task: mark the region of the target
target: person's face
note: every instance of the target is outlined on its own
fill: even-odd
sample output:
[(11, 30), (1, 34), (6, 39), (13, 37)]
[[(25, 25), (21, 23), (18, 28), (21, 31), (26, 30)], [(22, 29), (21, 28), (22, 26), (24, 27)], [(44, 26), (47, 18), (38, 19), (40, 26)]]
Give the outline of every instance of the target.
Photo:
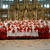
[(7, 19), (6, 20), (7, 22)]
[(33, 21), (33, 18), (32, 19)]
[(41, 19), (42, 19), (42, 18), (41, 17)]
[(0, 20), (1, 22), (1, 18)]
[(16, 20), (16, 19), (15, 18), (15, 20)]
[(21, 21), (21, 19), (18, 20)]
[(37, 18), (36, 19), (37, 21)]
[(10, 20), (11, 20), (11, 19), (10, 18)]
[(47, 20), (47, 18), (44, 19)]
[(29, 18), (26, 19), (29, 20)]

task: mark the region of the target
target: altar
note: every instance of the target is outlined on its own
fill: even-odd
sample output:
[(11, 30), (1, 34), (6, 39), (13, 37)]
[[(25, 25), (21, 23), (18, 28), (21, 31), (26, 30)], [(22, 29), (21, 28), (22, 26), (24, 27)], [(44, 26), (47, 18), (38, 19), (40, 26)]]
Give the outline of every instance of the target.
[(17, 0), (14, 0), (14, 4), (11, 4), (10, 7), (11, 7), (10, 10), (11, 13), (9, 19), (11, 18), (14, 19), (14, 18), (19, 19), (23, 19), (23, 17), (30, 18), (28, 19), (35, 18), (33, 19), (37, 18), (38, 19), (42, 17), (43, 19), (44, 17), (44, 10), (45, 9), (41, 8), (41, 4), (39, 4), (37, 0), (33, 0), (33, 4), (32, 1), (29, 5), (28, 0), (22, 2), (22, 4), (19, 4), (21, 3)]

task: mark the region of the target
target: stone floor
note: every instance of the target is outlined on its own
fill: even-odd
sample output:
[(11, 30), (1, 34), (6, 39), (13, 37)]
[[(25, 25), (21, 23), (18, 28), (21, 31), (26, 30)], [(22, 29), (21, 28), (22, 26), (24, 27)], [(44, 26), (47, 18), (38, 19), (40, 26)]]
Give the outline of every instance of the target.
[(27, 40), (23, 40), (17, 39), (19, 40), (0, 40), (0, 50), (50, 50), (50, 39), (37, 39)]

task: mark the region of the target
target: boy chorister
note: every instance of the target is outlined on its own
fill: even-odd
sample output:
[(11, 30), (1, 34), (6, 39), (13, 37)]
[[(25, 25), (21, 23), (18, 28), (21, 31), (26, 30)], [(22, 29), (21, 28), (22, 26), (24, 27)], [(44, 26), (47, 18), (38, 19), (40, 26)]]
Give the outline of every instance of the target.
[(7, 33), (7, 37), (11, 37), (12, 35), (11, 36), (12, 31), (9, 24), (8, 23)]
[(33, 29), (31, 24), (30, 29), (30, 35), (32, 39), (33, 37)]
[(15, 37), (15, 29), (13, 25), (12, 30), (12, 37)]

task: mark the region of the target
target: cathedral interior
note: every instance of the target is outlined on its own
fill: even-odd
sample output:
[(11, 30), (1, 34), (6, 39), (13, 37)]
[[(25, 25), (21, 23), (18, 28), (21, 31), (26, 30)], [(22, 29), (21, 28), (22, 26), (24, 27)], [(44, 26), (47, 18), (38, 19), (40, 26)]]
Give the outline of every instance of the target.
[[(36, 38), (36, 36), (33, 37), (33, 39), (32, 36), (30, 37), (30, 35), (29, 36), (25, 36), (23, 37), (23, 36), (19, 37), (19, 35), (16, 37), (16, 34), (15, 34), (15, 37), (12, 36), (12, 34), (11, 34), (11, 36), (7, 37), (7, 34), (6, 34), (7, 32), (5, 33), (6, 30), (8, 31), (8, 35), (10, 30), (11, 30), (11, 33), (12, 33), (12, 30), (11, 29), (13, 29), (14, 32), (16, 32), (14, 31), (14, 27), (13, 28), (11, 28), (8, 30), (9, 27), (6, 29), (7, 26), (7, 24), (5, 28), (2, 28), (4, 26), (4, 24), (2, 25), (2, 22), (5, 22), (5, 25), (7, 21), (5, 22), (6, 19), (8, 19), (9, 21), (11, 21), (10, 19), (14, 20), (14, 19), (19, 20), (20, 19), (22, 20), (23, 18), (28, 19), (29, 18), (29, 19), (34, 19), (35, 20), (35, 19), (40, 19), (42, 17), (44, 20), (45, 18), (48, 19), (47, 21), (47, 23), (48, 21), (50, 22), (49, 19), (50, 19), (50, 0), (0, 0), (0, 21), (2, 20), (2, 22), (0, 22), (1, 25), (2, 25), (2, 27), (0, 26), (1, 29), (0, 29), (0, 50), (50, 50), (50, 33), (49, 34), (47, 34), (49, 32), (49, 29), (47, 28), (45, 30), (47, 33), (45, 34), (45, 32), (42, 31), (41, 32), (40, 31), (38, 32), (39, 34), (42, 34), (40, 35), (41, 38), (43, 39), (41, 39), (40, 38), (38, 39), (38, 37)], [(47, 36), (49, 37), (49, 39), (48, 38), (42, 38), (43, 37), (46, 35)], [(18, 26), (20, 23), (18, 25), (16, 24), (17, 22), (15, 24), (17, 25), (17, 27), (15, 26), (15, 28), (18, 28)], [(45, 27), (42, 27), (42, 30), (44, 30), (43, 28)], [(20, 31), (20, 33), (24, 30)], [(41, 21), (41, 23), (44, 21)], [(11, 25), (11, 26), (14, 26), (14, 25)], [(32, 27), (32, 26), (29, 26), (29, 27)], [(35, 29), (35, 32), (37, 33)], [(25, 38), (25, 39), (22, 39), (22, 38)], [(32, 39), (29, 39), (29, 38), (32, 38)], [(14, 24), (13, 22), (12, 24)], [(39, 27), (40, 28), (39, 31), (41, 28)], [(25, 33), (25, 31), (23, 33)], [(20, 30), (20, 27), (19, 27)], [(9, 25), (9, 23), (8, 24)], [(35, 23), (35, 24), (37, 24)], [(38, 24), (38, 25), (40, 25)], [(17, 32), (18, 33), (18, 31)], [(30, 33), (28, 32), (28, 33)], [(41, 36), (43, 36), (41, 37)], [(8, 38), (6, 39), (6, 38)], [(26, 23), (27, 23), (27, 22)], [(25, 23), (24, 23), (25, 24)], [(44, 23), (45, 24), (45, 23)], [(50, 25), (49, 26), (50, 26)], [(24, 26), (25, 27), (25, 26)], [(49, 27), (50, 28), (50, 27)], [(5, 30), (6, 29), (6, 30)], [(16, 29), (17, 30), (17, 29)], [(3, 32), (4, 31), (4, 32)], [(14, 33), (13, 33), (14, 34)], [(43, 35), (42, 35), (43, 34)], [(45, 34), (45, 35), (44, 35)], [(3, 36), (4, 35), (4, 36)], [(49, 35), (49, 36), (48, 35)], [(5, 38), (6, 37), (6, 38)], [(22, 38), (21, 37), (22, 37)], [(26, 38), (27, 37), (27, 38)], [(29, 38), (28, 37), (29, 37)], [(5, 39), (4, 38), (5, 38)], [(20, 38), (21, 38), (21, 39)], [(28, 39), (27, 39), (28, 38)]]

